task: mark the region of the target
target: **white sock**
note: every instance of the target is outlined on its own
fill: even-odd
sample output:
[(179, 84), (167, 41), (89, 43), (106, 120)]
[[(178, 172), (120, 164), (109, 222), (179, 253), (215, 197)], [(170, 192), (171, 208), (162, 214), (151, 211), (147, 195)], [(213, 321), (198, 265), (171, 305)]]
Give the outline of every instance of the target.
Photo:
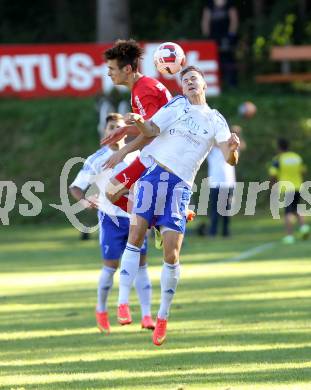
[(151, 282), (149, 277), (147, 264), (144, 265), (139, 267), (135, 281), (135, 285), (138, 296), (140, 301), (142, 318), (145, 316), (151, 316), (151, 307), (152, 287)]
[(169, 314), (170, 307), (175, 293), (180, 275), (180, 267), (179, 263), (174, 264), (169, 264), (164, 262), (162, 269), (161, 278), (161, 301), (160, 308), (158, 313), (158, 317), (162, 319), (167, 319)]
[(129, 302), (129, 296), (132, 285), (138, 271), (140, 258), (140, 248), (130, 244), (127, 244), (122, 256), (121, 260), (120, 269), (119, 296), (119, 300), (118, 301), (119, 305), (124, 304)]
[(107, 311), (107, 300), (108, 296), (113, 284), (113, 280), (114, 274), (116, 271), (116, 269), (111, 267), (105, 266), (104, 266), (101, 271), (98, 283), (97, 296), (97, 306), (96, 308), (98, 312), (103, 312)]

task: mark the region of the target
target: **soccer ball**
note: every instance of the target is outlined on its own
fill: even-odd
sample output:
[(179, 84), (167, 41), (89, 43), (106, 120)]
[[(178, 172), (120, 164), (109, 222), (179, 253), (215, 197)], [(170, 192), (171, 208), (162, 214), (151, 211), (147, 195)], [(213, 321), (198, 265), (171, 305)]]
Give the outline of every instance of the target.
[(238, 107), (238, 112), (242, 117), (247, 118), (251, 118), (256, 114), (257, 110), (257, 108), (254, 103), (250, 102), (251, 101), (247, 101), (243, 103)]
[(165, 42), (160, 45), (154, 52), (154, 63), (158, 71), (163, 74), (168, 74), (172, 75), (180, 71), (185, 64), (186, 60), (184, 52), (182, 48), (178, 44), (171, 42)]

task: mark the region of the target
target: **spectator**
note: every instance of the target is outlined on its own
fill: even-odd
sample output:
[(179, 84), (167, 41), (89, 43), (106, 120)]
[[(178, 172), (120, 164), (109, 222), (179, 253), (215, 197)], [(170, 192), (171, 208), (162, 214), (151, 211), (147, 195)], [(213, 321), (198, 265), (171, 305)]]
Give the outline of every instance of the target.
[[(210, 222), (210, 226), (208, 232), (209, 236), (216, 236), (218, 232), (218, 225), (220, 220), (222, 220), (222, 236), (226, 237), (230, 236), (230, 217), (222, 212), (222, 210), (230, 210), (233, 197), (233, 193), (236, 183), (235, 167), (227, 163), (223, 156), (219, 148), (216, 144), (212, 149), (207, 158), (208, 166), (208, 174), (210, 190), (210, 202), (209, 206)], [(246, 148), (246, 144), (241, 135), (242, 130), (240, 126), (231, 126), (231, 132), (237, 134), (240, 139), (240, 150), (244, 150)], [(202, 236), (206, 234), (206, 224), (204, 223), (198, 227), (198, 234)]]
[(293, 226), (292, 217), (296, 217), (297, 220), (300, 226), (299, 232), (300, 236), (304, 239), (308, 237), (310, 230), (310, 226), (304, 223), (304, 218), (299, 213), (297, 207), (300, 200), (300, 188), (303, 181), (303, 175), (306, 169), (303, 163), (303, 161), (300, 155), (294, 152), (289, 151), (289, 143), (286, 139), (280, 138), (278, 141), (279, 154), (273, 159), (269, 171), (269, 176), (270, 174), (272, 184), (281, 181), (291, 182), (294, 188), (294, 192), (290, 191), (282, 185), (279, 189), (281, 194), (284, 194), (285, 198), (294, 200), (285, 208), (285, 225), (286, 235), (283, 239), (284, 244), (292, 244), (295, 242), (295, 238), (293, 234)]
[(202, 34), (212, 40), (217, 42), (219, 51), (221, 75), (223, 80), (229, 87), (237, 87), (237, 73), (235, 57), (235, 52), (237, 41), (237, 34), (239, 22), (238, 17), (238, 12), (232, 0), (208, 0), (206, 5), (203, 10), (201, 25)]

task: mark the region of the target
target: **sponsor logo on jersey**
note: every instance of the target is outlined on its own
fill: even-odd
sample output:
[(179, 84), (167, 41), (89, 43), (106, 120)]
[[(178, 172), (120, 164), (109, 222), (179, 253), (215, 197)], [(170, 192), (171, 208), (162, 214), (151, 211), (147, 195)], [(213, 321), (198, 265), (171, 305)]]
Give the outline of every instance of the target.
[(136, 95), (134, 99), (138, 109), (140, 113), (140, 116), (141, 114), (144, 118), (146, 115), (146, 113), (143, 107), (141, 102), (140, 101), (138, 96)]

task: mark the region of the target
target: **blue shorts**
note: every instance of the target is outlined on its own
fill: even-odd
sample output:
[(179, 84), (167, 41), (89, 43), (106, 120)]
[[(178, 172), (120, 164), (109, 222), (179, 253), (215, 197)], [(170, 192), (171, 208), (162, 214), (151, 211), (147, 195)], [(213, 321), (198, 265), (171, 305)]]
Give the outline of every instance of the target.
[(165, 226), (184, 234), (186, 225), (186, 213), (192, 193), (188, 185), (177, 176), (154, 163), (154, 165), (148, 169), (138, 182), (133, 209), (133, 213), (147, 220), (149, 226)]
[[(107, 260), (119, 260), (121, 257), (125, 249), (127, 243), (129, 231), (129, 218), (125, 217), (112, 217), (99, 211), (98, 215), (99, 219), (99, 241), (101, 249), (102, 259)], [(148, 244), (146, 235), (143, 245), (141, 249), (141, 255), (146, 255)]]

